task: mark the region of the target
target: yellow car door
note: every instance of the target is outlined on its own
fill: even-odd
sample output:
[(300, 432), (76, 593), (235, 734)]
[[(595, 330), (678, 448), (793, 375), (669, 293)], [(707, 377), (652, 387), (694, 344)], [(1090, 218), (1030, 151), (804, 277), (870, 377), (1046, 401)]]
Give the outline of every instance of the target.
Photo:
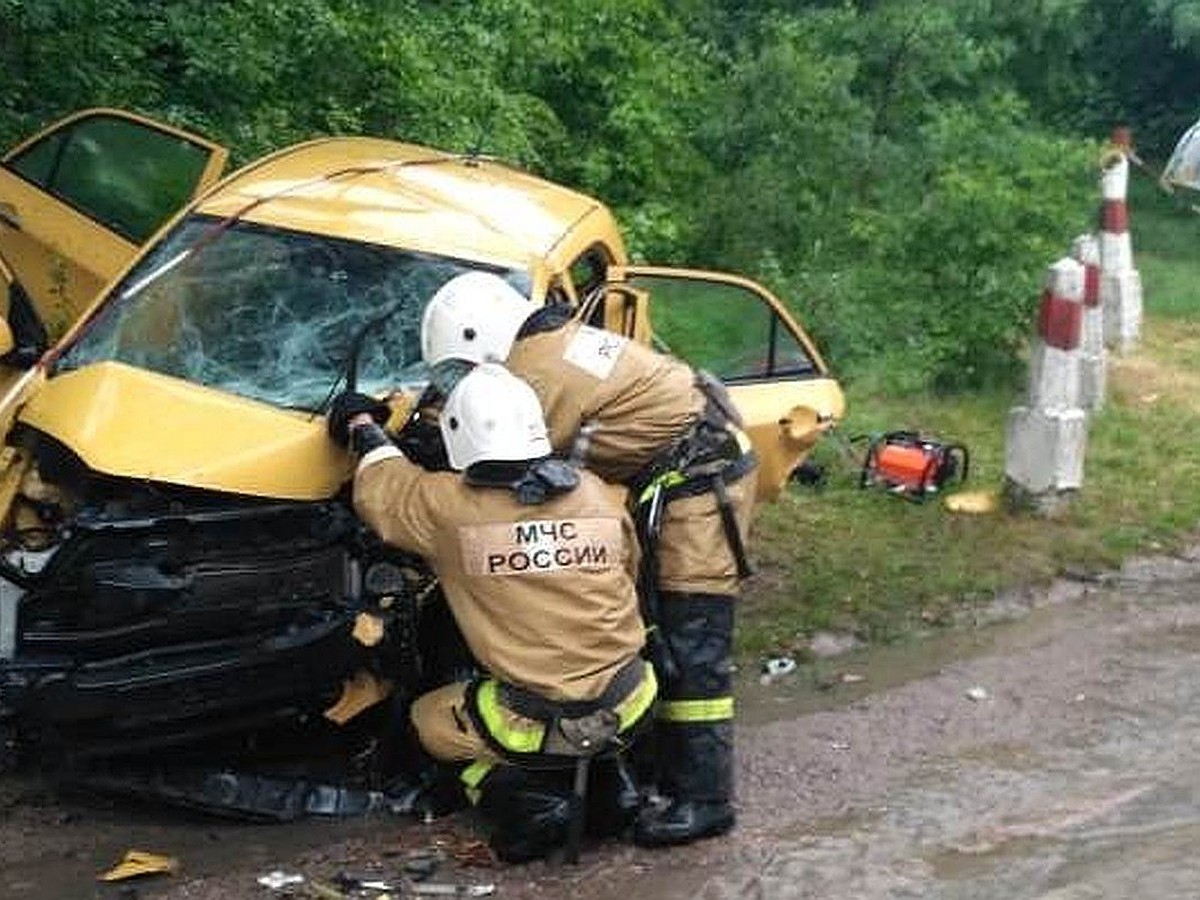
[(637, 338), (650, 340), (654, 346), (720, 378), (729, 388), (760, 460), (758, 493), (761, 500), (774, 498), (826, 428), (844, 415), (844, 395), (808, 336), (779, 300), (754, 281), (724, 273), (645, 266), (614, 266), (609, 268), (604, 313), (605, 326)]
[[(30, 312), (52, 342), (87, 308), (100, 290), (123, 269), (140, 247), (181, 207), (220, 176), (228, 156), (224, 148), (184, 131), (119, 110), (92, 109), (72, 115), (28, 139), (0, 158), (0, 255), (14, 279), (9, 288), (9, 319)], [(24, 336), (14, 333), (19, 346)]]

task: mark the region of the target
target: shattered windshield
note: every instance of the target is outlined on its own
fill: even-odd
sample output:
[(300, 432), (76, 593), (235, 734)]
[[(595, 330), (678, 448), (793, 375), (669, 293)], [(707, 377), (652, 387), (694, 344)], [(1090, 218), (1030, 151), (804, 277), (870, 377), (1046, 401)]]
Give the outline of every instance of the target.
[[(182, 223), (115, 288), (114, 296), (58, 362), (60, 372), (101, 361), (117, 361), (284, 407), (318, 411), (343, 373), (356, 335), (369, 323), (390, 313), (363, 344), (357, 389), (377, 395), (399, 385), (418, 385), (429, 379), (420, 352), (420, 322), (425, 305), (442, 283), (463, 272), (485, 266), (364, 243), (238, 222), (181, 258), (197, 241), (212, 238), (215, 219), (195, 215)], [(526, 294), (530, 285), (525, 273), (492, 269)]]

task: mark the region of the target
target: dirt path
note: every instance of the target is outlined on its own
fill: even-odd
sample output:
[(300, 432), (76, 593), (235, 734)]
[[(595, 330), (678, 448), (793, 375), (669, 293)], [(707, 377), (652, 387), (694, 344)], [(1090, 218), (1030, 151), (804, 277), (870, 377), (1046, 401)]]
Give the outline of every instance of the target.
[[(673, 851), (652, 853), (616, 845), (590, 849), (576, 868), (453, 869), (445, 873), (465, 880), (494, 882), (501, 897), (660, 898), (1041, 898), (1196, 897), (1200, 868), (1200, 699), (1200, 560), (1135, 561), (1103, 584), (1058, 584), (1049, 591), (1009, 596), (979, 612), (981, 619), (1024, 612), (1015, 623), (972, 627), (902, 647), (868, 651), (825, 664), (814, 680), (810, 672), (763, 685), (750, 681), (741, 690), (740, 773), (741, 825), (733, 837)], [(118, 896), (95, 885), (94, 874), (130, 847), (168, 851), (181, 858), (181, 874), (139, 886), (140, 896), (179, 898), (266, 897), (253, 877), (275, 866), (327, 877), (340, 869), (395, 868), (407, 850), (470, 837), (463, 825), (402, 826), (393, 820), (241, 828), (150, 812), (98, 807), (61, 799), (28, 782), (0, 784), (0, 898)]]

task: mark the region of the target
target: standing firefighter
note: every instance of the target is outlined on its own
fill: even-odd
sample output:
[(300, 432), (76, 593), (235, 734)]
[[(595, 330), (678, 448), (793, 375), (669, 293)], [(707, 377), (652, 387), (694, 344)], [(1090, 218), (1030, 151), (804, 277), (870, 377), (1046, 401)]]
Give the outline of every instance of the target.
[(734, 825), (731, 653), (735, 601), (739, 579), (749, 572), (744, 552), (754, 496), (754, 458), (724, 387), (686, 365), (618, 335), (583, 325), (562, 306), (534, 307), (499, 277), (473, 272), (452, 279), (437, 292), (426, 309), (422, 325), (422, 351), (439, 384), (448, 385), (471, 364), (501, 362), (533, 388), (542, 404), (553, 447), (610, 481), (627, 485), (636, 510), (644, 556), (640, 585), (654, 640), (651, 652), (664, 691), (656, 731), (659, 788), (670, 802), (663, 808), (646, 808), (637, 820), (633, 838), (643, 845), (678, 844), (728, 831)]
[[(438, 688), (416, 700), (410, 714), (423, 748), (442, 761), (470, 762), (461, 777), (492, 829), (492, 846), (501, 858), (515, 862), (538, 857), (567, 842), (582, 786), (573, 782), (570, 767), (586, 777), (587, 767), (580, 760), (624, 745), (653, 704), (657, 687), (652, 669), (640, 657), (645, 631), (635, 591), (637, 544), (631, 519), (600, 478), (549, 457), (550, 445), (538, 400), (528, 386), (499, 366), (480, 366), (457, 385), (448, 398), (439, 424), (453, 472), (428, 472), (405, 458), (376, 423), (386, 419), (386, 408), (356, 392), (339, 395), (330, 414), (330, 435), (362, 456), (354, 480), (354, 505), (361, 518), (387, 542), (428, 558), (465, 640), (488, 677)], [(638, 799), (630, 787), (619, 797), (611, 774), (608, 795), (595, 796), (596, 805), (631, 819)]]

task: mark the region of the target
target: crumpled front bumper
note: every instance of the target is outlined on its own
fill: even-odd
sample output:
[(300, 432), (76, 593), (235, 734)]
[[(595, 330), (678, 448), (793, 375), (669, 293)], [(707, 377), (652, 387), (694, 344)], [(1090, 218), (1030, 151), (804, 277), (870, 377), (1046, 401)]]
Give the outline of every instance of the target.
[[(379, 667), (390, 652), (394, 669), (402, 628), (388, 628), (389, 644), (367, 649), (352, 637), (354, 617), (377, 598), (364, 597), (360, 575), (365, 544), (362, 528), (339, 502), (272, 504), (234, 501), (181, 512), (139, 514), (96, 508), (78, 513), (63, 541), (34, 561), (9, 555), (0, 569), (0, 722), (17, 731), (25, 748), (77, 762), (196, 746), (220, 737), (260, 733), (316, 718), (337, 699), (344, 679), (361, 667)], [(396, 619), (407, 607), (393, 603), (389, 615)]]

